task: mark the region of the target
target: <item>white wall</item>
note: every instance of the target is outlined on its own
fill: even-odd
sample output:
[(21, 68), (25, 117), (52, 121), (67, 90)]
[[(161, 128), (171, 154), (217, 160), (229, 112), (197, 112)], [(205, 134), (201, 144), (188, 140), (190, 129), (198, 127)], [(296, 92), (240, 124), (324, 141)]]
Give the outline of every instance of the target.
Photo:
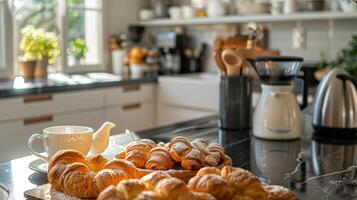
[[(329, 28), (329, 21), (305, 21), (301, 22), (307, 33), (307, 48), (302, 52), (295, 52), (292, 48), (292, 44), (291, 40), (292, 36), (292, 29), (296, 26), (296, 22), (270, 23), (264, 25), (270, 27), (269, 40), (270, 47), (276, 49), (280, 50), (283, 55), (296, 55), (303, 56), (307, 62), (315, 62), (319, 60), (321, 52), (324, 52), (327, 58), (334, 58), (337, 52), (347, 44), (353, 34), (357, 34), (356, 18), (349, 20), (337, 20), (333, 22), (334, 26)], [(104, 11), (105, 9), (104, 18), (105, 32), (104, 37), (105, 41), (105, 45), (107, 48), (107, 38), (112, 34), (118, 34), (127, 31), (127, 25), (136, 22), (138, 18), (138, 13), (140, 9), (149, 6), (149, 0), (105, 0)], [(218, 25), (214, 26), (193, 26), (187, 27), (187, 33), (193, 36), (198, 46), (199, 45), (204, 42), (212, 45), (213, 39), (219, 35), (226, 35), (233, 34), (235, 31), (232, 26)], [(208, 55), (209, 59), (206, 65), (206, 71), (216, 71), (216, 67), (212, 57), (212, 51), (211, 49)], [(163, 30), (167, 30), (170, 28), (151, 28), (146, 32), (152, 34), (152, 32)], [(187, 4), (189, 0), (175, 0), (174, 5)], [(108, 53), (106, 53), (107, 57), (108, 62)], [(242, 29), (244, 33), (244, 25)], [(333, 33), (329, 37), (329, 33)]]
[(110, 64), (109, 57), (108, 47), (107, 42), (110, 35), (115, 34), (119, 35), (121, 33), (126, 33), (128, 24), (136, 23), (138, 19), (138, 14), (140, 9), (148, 6), (148, 0), (103, 0), (103, 10), (104, 32), (104, 39), (105, 55), (106, 63)]

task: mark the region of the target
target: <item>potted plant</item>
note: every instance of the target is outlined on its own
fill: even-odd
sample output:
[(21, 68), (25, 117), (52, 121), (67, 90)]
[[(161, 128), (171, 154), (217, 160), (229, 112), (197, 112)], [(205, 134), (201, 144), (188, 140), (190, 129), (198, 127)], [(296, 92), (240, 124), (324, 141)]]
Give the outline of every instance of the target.
[(339, 52), (335, 61), (331, 63), (332, 67), (339, 67), (343, 68), (349, 73), (355, 77), (357, 77), (357, 35), (353, 35), (351, 40), (350, 41), (350, 42), (346, 48), (344, 48)]
[(18, 59), (18, 62), (21, 67), (22, 74), (23, 78), (28, 79), (32, 79), (34, 78), (34, 74), (36, 65), (36, 60), (29, 59), (24, 56), (20, 56)]
[(71, 48), (69, 49), (69, 53), (74, 56), (76, 65), (77, 64), (83, 64), (84, 60), (85, 57), (88, 51), (87, 45), (83, 39), (78, 38), (71, 41)]
[(320, 81), (332, 68), (337, 68), (337, 67), (345, 69), (346, 71), (352, 75), (352, 76), (357, 77), (357, 35), (353, 35), (352, 38), (349, 43), (348, 46), (339, 51), (335, 60), (328, 62), (325, 60), (318, 64), (317, 67), (319, 69), (315, 74), (316, 79)]
[(35, 78), (43, 78), (47, 77), (47, 70), (48, 64), (52, 64), (55, 63), (56, 59), (60, 54), (60, 51), (57, 36), (53, 33), (47, 32), (43, 29), (37, 29), (33, 26), (26, 26), (22, 31), (22, 39), (20, 43), (20, 48), (24, 53), (24, 58), (28, 60), (36, 60), (36, 64), (35, 68), (34, 73)]

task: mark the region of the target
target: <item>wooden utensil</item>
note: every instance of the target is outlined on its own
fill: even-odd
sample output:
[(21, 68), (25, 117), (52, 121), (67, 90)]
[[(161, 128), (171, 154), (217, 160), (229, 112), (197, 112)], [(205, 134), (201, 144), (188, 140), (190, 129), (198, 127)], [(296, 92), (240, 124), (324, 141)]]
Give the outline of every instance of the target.
[(241, 71), (242, 65), (245, 59), (243, 55), (240, 53), (231, 49), (224, 49), (222, 53), (222, 60), (225, 65), (227, 68), (227, 75), (230, 76), (239, 76), (241, 75)]
[(222, 56), (224, 41), (224, 40), (219, 38), (215, 40), (214, 45), (214, 58), (219, 69), (225, 74), (226, 74), (227, 70), (227, 69), (224, 63), (223, 64)]

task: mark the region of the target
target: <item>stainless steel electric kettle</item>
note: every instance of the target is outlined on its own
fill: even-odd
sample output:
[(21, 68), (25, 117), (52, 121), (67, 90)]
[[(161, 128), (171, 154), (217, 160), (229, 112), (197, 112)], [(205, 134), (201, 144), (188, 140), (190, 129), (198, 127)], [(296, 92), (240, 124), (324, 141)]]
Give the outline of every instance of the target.
[(357, 80), (351, 76), (345, 71), (342, 69), (337, 68), (330, 71), (323, 79), (318, 87), (315, 95), (314, 102), (312, 109), (312, 124), (315, 129), (320, 132), (356, 133), (357, 133)]

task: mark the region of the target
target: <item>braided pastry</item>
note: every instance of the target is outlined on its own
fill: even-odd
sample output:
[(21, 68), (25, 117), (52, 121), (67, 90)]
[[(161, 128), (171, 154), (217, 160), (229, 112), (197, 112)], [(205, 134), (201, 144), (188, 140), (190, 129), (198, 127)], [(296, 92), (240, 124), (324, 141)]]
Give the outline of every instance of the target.
[(121, 180), (129, 178), (137, 178), (137, 170), (133, 164), (124, 160), (120, 161), (109, 161), (100, 155), (94, 156), (88, 159), (78, 151), (72, 150), (64, 150), (56, 153), (50, 161), (48, 171), (48, 180), (49, 182), (55, 190), (63, 192), (68, 195), (83, 198), (96, 198), (102, 190), (109, 186), (118, 184)]
[(170, 151), (167, 148), (163, 147), (156, 147), (152, 149), (151, 149), (147, 156), (147, 158), (148, 158), (146, 163), (145, 166), (146, 169), (157, 170), (165, 170), (172, 169), (174, 165), (174, 161), (172, 159), (170, 155)]
[(206, 154), (207, 154), (207, 149), (208, 145), (209, 145), (207, 141), (203, 139), (195, 139), (195, 140), (191, 142), (191, 145), (195, 148), (201, 151)]
[(210, 144), (207, 149), (207, 154), (204, 161), (205, 165), (210, 166), (218, 166), (224, 158), (226, 156), (225, 153), (224, 149), (221, 145), (214, 143), (212, 144)]
[(193, 148), (193, 147), (188, 139), (180, 136), (175, 138), (167, 145), (170, 149), (170, 154), (173, 160), (177, 161), (175, 162), (180, 162), (182, 167), (185, 169), (190, 170), (195, 170), (200, 169), (203, 165), (204, 157), (204, 153), (197, 149)]
[[(128, 161), (132, 162), (136, 167), (140, 168), (144, 168), (147, 160), (147, 155), (150, 151), (153, 148), (157, 146), (156, 143), (150, 140), (146, 139), (140, 139), (142, 140), (132, 142), (126, 147), (125, 151), (125, 159)], [(119, 154), (119, 158), (124, 156), (122, 153), (120, 156)]]

